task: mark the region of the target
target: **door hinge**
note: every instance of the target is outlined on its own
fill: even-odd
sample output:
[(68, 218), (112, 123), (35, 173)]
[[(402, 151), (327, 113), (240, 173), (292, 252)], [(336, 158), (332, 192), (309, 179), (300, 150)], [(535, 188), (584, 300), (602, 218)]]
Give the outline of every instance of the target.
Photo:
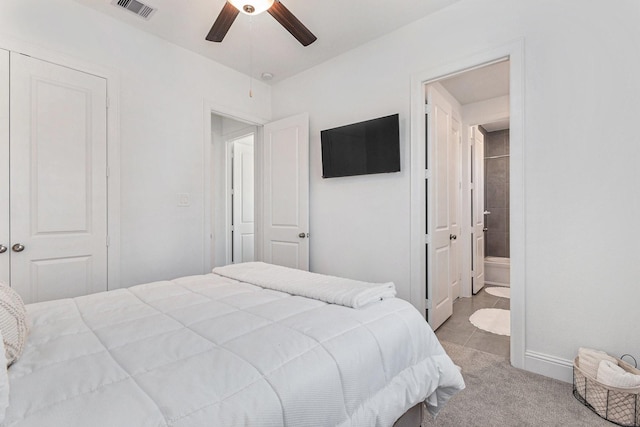
[(425, 302), (425, 309), (427, 310), (431, 310), (432, 308), (432, 303), (430, 299), (426, 299)]
[(109, 109), (110, 107), (110, 98), (108, 97), (106, 97), (106, 108)]
[(107, 235), (106, 238), (106, 246), (109, 247), (110, 245), (110, 236)]
[(106, 170), (106, 176), (107, 178), (110, 177), (110, 169), (107, 165)]
[(430, 114), (432, 111), (431, 105), (429, 104), (425, 104), (425, 114)]

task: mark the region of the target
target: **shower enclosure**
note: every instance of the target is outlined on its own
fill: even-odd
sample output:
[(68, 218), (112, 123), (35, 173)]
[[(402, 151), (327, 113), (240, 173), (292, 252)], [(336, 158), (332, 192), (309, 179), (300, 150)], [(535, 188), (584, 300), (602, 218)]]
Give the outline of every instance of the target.
[(509, 286), (509, 268), (510, 246), (509, 223), (509, 128), (485, 133), (485, 214), (485, 284)]

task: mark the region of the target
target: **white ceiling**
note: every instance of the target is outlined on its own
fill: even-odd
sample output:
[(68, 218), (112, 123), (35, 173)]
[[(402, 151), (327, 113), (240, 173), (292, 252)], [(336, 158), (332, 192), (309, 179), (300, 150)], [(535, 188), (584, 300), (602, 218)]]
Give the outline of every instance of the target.
[[(510, 82), (509, 75), (509, 61), (504, 61), (467, 71), (439, 81), (452, 96), (457, 99), (461, 105), (466, 105), (508, 95)], [(507, 129), (511, 126), (509, 118), (494, 122), (481, 124), (489, 132)]]
[[(75, 0), (80, 3), (195, 52), (203, 55), (243, 73), (259, 78), (264, 71), (274, 74), (273, 83), (289, 77), (367, 42), (380, 37), (418, 19), (456, 2), (457, 0), (402, 0), (398, 1), (378, 0), (283, 0), (283, 4), (317, 36), (318, 41), (305, 48), (266, 12), (253, 17), (240, 13), (222, 43), (207, 42), (205, 38), (226, 0), (140, 0), (158, 11), (147, 21), (113, 4), (113, 0)], [(250, 67), (250, 49), (253, 45), (253, 66)]]
[(462, 105), (473, 103), (499, 97), (504, 96), (509, 94), (509, 60), (474, 69), (439, 81), (447, 90)]

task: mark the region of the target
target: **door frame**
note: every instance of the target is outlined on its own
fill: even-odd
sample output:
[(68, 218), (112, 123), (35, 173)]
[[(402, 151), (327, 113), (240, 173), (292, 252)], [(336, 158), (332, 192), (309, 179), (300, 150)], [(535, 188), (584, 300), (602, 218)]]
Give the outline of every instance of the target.
[(0, 254), (0, 282), (9, 285), (10, 283), (11, 252), (10, 233), (10, 207), (9, 203), (10, 191), (10, 162), (9, 158), (10, 148), (10, 100), (9, 96), (10, 92), (10, 51), (2, 49), (0, 52), (0, 245), (4, 246), (4, 253)]
[[(212, 154), (212, 139), (211, 116), (216, 115), (247, 123), (248, 126), (255, 126), (254, 149), (254, 214), (255, 238), (254, 247), (256, 260), (262, 260), (262, 208), (263, 204), (261, 187), (259, 185), (259, 179), (262, 175), (262, 167), (260, 162), (262, 158), (263, 125), (269, 122), (268, 118), (259, 117), (244, 111), (236, 110), (204, 98), (203, 103), (203, 157), (204, 161), (203, 170), (203, 207), (204, 211), (203, 218), (203, 267), (202, 272), (205, 274), (210, 272), (215, 264), (214, 255), (210, 247), (216, 236), (212, 226), (213, 222), (212, 217), (212, 166), (211, 162)], [(222, 236), (225, 240), (228, 236)]]
[[(525, 336), (525, 292), (526, 288), (525, 263), (525, 210), (524, 127), (524, 96), (525, 92), (524, 39), (519, 40), (481, 52), (471, 53), (458, 60), (415, 73), (411, 77), (411, 223), (410, 278), (411, 302), (424, 316), (426, 308), (426, 293), (427, 273), (424, 261), (428, 256), (425, 246), (431, 236), (426, 235), (425, 178), (429, 179), (430, 171), (425, 169), (426, 143), (424, 111), (424, 85), (505, 59), (510, 59), (510, 188), (511, 278), (511, 335), (510, 344), (511, 364), (518, 368), (525, 368), (526, 341)], [(470, 221), (467, 197), (463, 198), (461, 223), (469, 225)], [(429, 199), (433, 198), (433, 191), (429, 191)]]
[(97, 76), (106, 80), (107, 92), (107, 116), (106, 121), (107, 133), (106, 137), (107, 145), (107, 240), (107, 290), (122, 288), (120, 255), (121, 245), (120, 205), (121, 201), (120, 150), (120, 84), (119, 71), (113, 68), (99, 65), (43, 47), (9, 37), (3, 36), (0, 42), (0, 48), (20, 54), (30, 56), (36, 59)]

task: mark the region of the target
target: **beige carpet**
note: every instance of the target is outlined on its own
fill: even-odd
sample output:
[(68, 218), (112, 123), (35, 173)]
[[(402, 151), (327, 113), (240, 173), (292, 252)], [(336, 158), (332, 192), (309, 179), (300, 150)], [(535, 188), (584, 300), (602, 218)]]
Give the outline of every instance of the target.
[(484, 308), (476, 311), (469, 317), (469, 321), (476, 327), (485, 331), (504, 336), (510, 336), (510, 310), (490, 308)]
[(568, 427), (604, 427), (613, 425), (602, 419), (578, 402), (572, 395), (572, 385), (545, 377), (513, 368), (505, 358), (443, 341), (442, 345), (455, 363), (462, 367), (462, 372), (466, 385), (466, 389), (454, 396), (440, 413), (435, 421), (426, 413), (422, 426), (456, 427), (460, 426), (497, 427), (541, 427), (557, 426)]
[(485, 288), (485, 292), (491, 295), (499, 297), (504, 298), (510, 299), (510, 288), (508, 287), (498, 287), (492, 286), (494, 287), (487, 287)]

